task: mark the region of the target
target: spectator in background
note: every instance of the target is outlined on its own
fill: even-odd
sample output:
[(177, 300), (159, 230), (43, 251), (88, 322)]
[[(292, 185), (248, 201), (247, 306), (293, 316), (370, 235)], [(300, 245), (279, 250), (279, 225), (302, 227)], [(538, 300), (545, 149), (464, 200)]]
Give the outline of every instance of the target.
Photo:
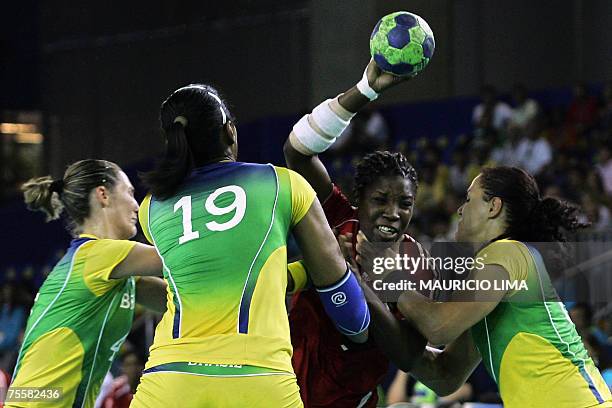
[(593, 323), (593, 315), (591, 306), (587, 303), (583, 302), (577, 302), (569, 311), (569, 315), (576, 328), (577, 332), (580, 336), (591, 357), (597, 366), (598, 364), (602, 348), (603, 345), (599, 342), (595, 333), (597, 330)]
[(486, 133), (492, 129), (495, 133), (499, 133), (504, 130), (508, 122), (512, 116), (513, 112), (509, 105), (497, 99), (497, 91), (492, 85), (486, 85), (481, 88), (481, 96), (482, 102), (473, 109), (472, 120), (476, 133)]
[(128, 408), (138, 385), (144, 366), (142, 360), (138, 354), (134, 352), (127, 352), (121, 356), (121, 375), (114, 379), (113, 384), (110, 391), (104, 400), (101, 408)]
[(0, 369), (0, 408), (4, 407), (3, 401), (5, 400), (6, 392), (10, 384), (10, 376), (6, 371), (1, 368)]
[(612, 130), (612, 81), (606, 83), (603, 89), (600, 106), (600, 128), (608, 130)]
[(512, 95), (516, 105), (513, 109), (511, 117), (509, 119), (509, 127), (518, 129), (520, 131), (525, 131), (529, 123), (535, 118), (539, 111), (539, 105), (534, 99), (528, 98), (527, 90), (523, 84), (516, 84), (513, 89)]
[(449, 170), (449, 183), (454, 193), (463, 195), (467, 189), (471, 180), (468, 178), (469, 164), (467, 152), (463, 149), (457, 149), (452, 156), (453, 160)]
[(2, 286), (0, 310), (0, 355), (17, 350), (20, 335), (25, 323), (26, 313), (26, 309), (19, 301), (19, 296), (17, 296), (19, 289), (15, 283), (11, 282), (7, 282)]
[(612, 226), (610, 211), (608, 207), (600, 203), (589, 194), (584, 193), (581, 198), (581, 205), (586, 217), (591, 224), (590, 230), (596, 232), (604, 231)]
[(612, 197), (612, 142), (608, 141), (608, 143), (603, 145), (600, 150), (596, 157), (596, 167), (601, 179), (603, 186), (603, 188), (607, 196)]
[(362, 156), (375, 150), (382, 150), (386, 149), (388, 144), (390, 135), (388, 126), (383, 116), (376, 110), (371, 107), (367, 106), (352, 119), (349, 125), (338, 140), (327, 150), (335, 155), (355, 155)]
[(570, 146), (574, 146), (578, 143), (583, 141), (583, 137), (587, 131), (594, 126), (598, 116), (597, 99), (589, 95), (587, 89), (586, 85), (580, 82), (574, 86), (574, 98), (569, 107), (566, 114), (566, 135), (565, 142)]
[(518, 167), (521, 167), (534, 176), (538, 176), (545, 166), (551, 162), (552, 158), (552, 149), (547, 139), (543, 136), (540, 118), (536, 118), (527, 125), (526, 134), (520, 141), (515, 152), (518, 163)]

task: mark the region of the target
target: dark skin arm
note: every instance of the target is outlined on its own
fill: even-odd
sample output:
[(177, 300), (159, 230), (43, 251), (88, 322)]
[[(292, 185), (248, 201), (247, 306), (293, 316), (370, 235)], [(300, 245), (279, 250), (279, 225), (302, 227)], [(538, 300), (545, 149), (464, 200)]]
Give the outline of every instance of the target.
[(419, 357), (424, 351), (427, 343), (426, 339), (413, 327), (408, 322), (399, 320), (394, 317), (389, 310), (366, 284), (361, 283), (371, 315), (370, 328), (370, 332), (376, 342), (387, 358), (403, 371), (410, 371)]
[(449, 344), (443, 351), (427, 347), (423, 354), (416, 362), (412, 368), (411, 373), (414, 377), (441, 396), (445, 396), (454, 392), (463, 385), (481, 360), (480, 354), (476, 348), (469, 330)]
[[(294, 235), (303, 255), (303, 259), (309, 272), (310, 277), (315, 287), (327, 287), (339, 281), (346, 273), (346, 264), (334, 235), (327, 222), (319, 201), (315, 199), (305, 216), (294, 226), (293, 231)], [(349, 337), (352, 341), (360, 343), (367, 340), (368, 335), (367, 331), (358, 335)]]
[[(370, 332), (376, 342), (387, 358), (403, 371), (410, 371), (425, 349), (427, 341), (417, 330), (406, 321), (398, 320), (365, 282), (361, 279), (360, 283), (366, 299), (371, 316), (370, 327)], [(354, 271), (359, 271), (358, 265), (352, 257), (352, 234), (337, 237), (341, 248), (346, 259), (351, 259), (351, 266)]]
[[(287, 166), (300, 174), (308, 181), (315, 191), (319, 199), (323, 202), (331, 193), (333, 188), (331, 179), (325, 167), (317, 155), (311, 156), (307, 156), (301, 153), (291, 146), (288, 138), (283, 149)], [(407, 78), (398, 77), (380, 70), (372, 60), (367, 67), (367, 75), (369, 84), (376, 92), (381, 93), (401, 82), (407, 80)], [(349, 112), (356, 113), (370, 102), (367, 98), (360, 93), (356, 86), (355, 85), (339, 96), (339, 104)]]
[[(457, 390), (467, 379), (482, 359), (474, 344), (469, 330), (467, 330), (446, 347), (444, 351), (426, 347), (427, 341), (410, 320), (398, 321), (367, 285), (362, 282), (362, 287), (367, 300), (371, 315), (370, 331), (386, 356), (403, 371), (409, 372), (421, 382), (441, 396), (449, 395)], [(363, 250), (366, 246), (358, 245), (362, 251), (358, 256), (361, 261), (367, 262), (376, 252)], [(349, 247), (346, 239), (341, 239), (341, 245), (344, 253)], [(422, 310), (423, 320), (433, 316)], [(418, 311), (416, 303), (413, 310)]]

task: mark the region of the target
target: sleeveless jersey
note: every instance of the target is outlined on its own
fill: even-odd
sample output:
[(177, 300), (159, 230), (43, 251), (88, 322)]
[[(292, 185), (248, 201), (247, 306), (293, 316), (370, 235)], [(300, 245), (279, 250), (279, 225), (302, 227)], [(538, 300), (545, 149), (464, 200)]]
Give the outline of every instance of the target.
[(485, 259), (484, 263), (500, 265), (508, 272), (511, 281), (524, 280), (528, 289), (513, 291), (488, 315), (472, 328), (472, 334), (485, 366), (489, 373), (498, 384), (505, 407), (535, 407), (576, 408), (599, 406), (612, 406), (610, 392), (582, 342), (563, 304), (559, 301), (551, 282), (540, 254), (534, 247), (521, 242), (510, 240), (501, 240), (489, 244), (476, 255)]
[(183, 362), (211, 364), (248, 365), (293, 373), (291, 362), (292, 353), (285, 299), (287, 280), (286, 242), (289, 231), (307, 212), (315, 197), (314, 191), (302, 177), (291, 170), (267, 165), (233, 162), (219, 162), (196, 169), (173, 196), (162, 201), (150, 196), (146, 197), (140, 209), (140, 221), (146, 236), (156, 247), (164, 263), (164, 277), (168, 284), (169, 295), (168, 308), (157, 328), (146, 369), (164, 364)]
[[(120, 240), (100, 239), (90, 235), (82, 235), (72, 242), (66, 254), (52, 270), (40, 289), (29, 317), (11, 386), (22, 387), (62, 388), (62, 399), (53, 403), (53, 407), (93, 407), (102, 382), (116, 354), (130, 331), (133, 318), (135, 299), (135, 278), (109, 279), (110, 273), (130, 252), (136, 242)], [(49, 406), (49, 402), (9, 402), (6, 407), (22, 407)]]

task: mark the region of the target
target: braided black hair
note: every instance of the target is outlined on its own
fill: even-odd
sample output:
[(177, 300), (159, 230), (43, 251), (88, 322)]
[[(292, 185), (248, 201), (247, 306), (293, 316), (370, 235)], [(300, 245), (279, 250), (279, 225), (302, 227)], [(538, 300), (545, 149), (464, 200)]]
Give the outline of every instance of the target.
[(366, 188), (379, 178), (386, 176), (400, 176), (404, 178), (408, 178), (414, 187), (416, 192), (418, 186), (417, 175), (416, 171), (403, 154), (399, 152), (394, 153), (387, 151), (376, 151), (367, 155), (357, 164), (355, 173), (353, 194), (357, 202)]
[(234, 118), (215, 88), (209, 85), (199, 84), (192, 84), (175, 90), (162, 104), (160, 110), (160, 120), (162, 130), (167, 142), (164, 157), (151, 172), (140, 174), (140, 178), (153, 195), (160, 199), (171, 197), (195, 167), (201, 165), (218, 156), (223, 149), (218, 139), (217, 135), (228, 120), (234, 122)]

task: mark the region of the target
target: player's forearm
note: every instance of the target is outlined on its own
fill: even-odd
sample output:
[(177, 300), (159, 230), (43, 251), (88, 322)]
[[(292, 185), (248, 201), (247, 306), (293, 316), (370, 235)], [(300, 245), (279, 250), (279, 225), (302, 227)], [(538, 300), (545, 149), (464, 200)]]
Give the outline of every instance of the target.
[(392, 314), (371, 289), (366, 285), (362, 283), (362, 287), (371, 315), (370, 332), (381, 349), (390, 360), (403, 371), (409, 371), (415, 362), (423, 352), (426, 344), (425, 338), (416, 330), (406, 322), (402, 322), (395, 318)]
[(371, 101), (359, 91), (355, 85), (348, 90), (342, 94), (338, 98), (338, 102), (343, 108), (352, 113), (356, 113), (360, 110)]
[(287, 139), (283, 148), (284, 156), (288, 167), (300, 174), (306, 179), (316, 192), (318, 197), (322, 202), (331, 194), (333, 187), (331, 179), (324, 165), (317, 155), (308, 156), (303, 154), (295, 149)]
[(452, 375), (445, 363), (445, 357), (443, 351), (427, 347), (420, 358), (417, 359), (411, 370), (410, 374), (419, 381), (431, 389), (437, 394), (441, 396), (449, 395), (462, 385), (457, 381), (452, 381)]
[(448, 395), (456, 391), (467, 379), (481, 360), (480, 355), (473, 342), (470, 332), (466, 331), (459, 338), (449, 345), (443, 350), (427, 347), (425, 351), (422, 355), (415, 363), (410, 373), (418, 380), (436, 392), (440, 396)]
[(457, 320), (456, 305), (451, 303), (434, 302), (418, 293), (410, 291), (405, 291), (400, 297), (398, 303), (398, 307), (404, 317), (412, 323), (418, 330), (431, 343), (437, 345), (447, 344), (451, 342), (467, 329)]

